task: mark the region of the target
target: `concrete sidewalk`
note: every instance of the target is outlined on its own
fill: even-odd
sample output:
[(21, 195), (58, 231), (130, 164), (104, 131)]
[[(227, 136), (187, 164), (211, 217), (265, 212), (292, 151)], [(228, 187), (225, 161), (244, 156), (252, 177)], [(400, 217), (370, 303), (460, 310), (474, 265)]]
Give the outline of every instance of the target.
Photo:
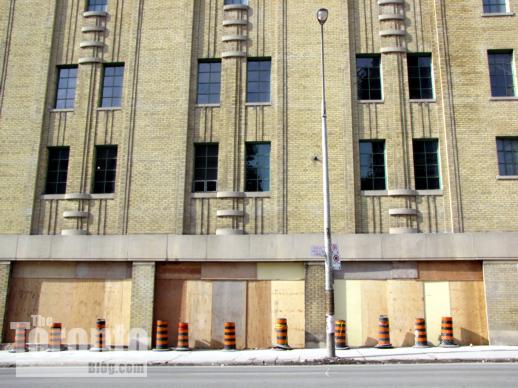
[(325, 349), (299, 349), (284, 351), (270, 349), (262, 350), (225, 351), (217, 350), (199, 350), (183, 352), (174, 351), (166, 352), (142, 351), (111, 351), (100, 353), (85, 351), (66, 351), (53, 353), (45, 352), (10, 353), (6, 351), (0, 351), (0, 367), (29, 366), (76, 366), (99, 362), (108, 363), (145, 363), (149, 365), (182, 365), (186, 366), (235, 365), (280, 365), (303, 364), (338, 363), (407, 363), (458, 362), (518, 362), (518, 346), (473, 346), (475, 347), (443, 348), (405, 348), (387, 349), (361, 348), (337, 351), (338, 359), (326, 360), (325, 355)]

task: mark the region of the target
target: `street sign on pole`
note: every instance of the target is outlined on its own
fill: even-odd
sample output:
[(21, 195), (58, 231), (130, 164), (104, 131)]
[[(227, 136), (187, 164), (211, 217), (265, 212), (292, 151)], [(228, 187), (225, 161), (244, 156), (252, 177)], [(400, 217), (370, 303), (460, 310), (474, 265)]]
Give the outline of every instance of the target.
[(333, 269), (336, 270), (340, 270), (341, 268), (341, 260), (337, 244), (332, 244), (331, 254), (332, 260), (331, 259)]

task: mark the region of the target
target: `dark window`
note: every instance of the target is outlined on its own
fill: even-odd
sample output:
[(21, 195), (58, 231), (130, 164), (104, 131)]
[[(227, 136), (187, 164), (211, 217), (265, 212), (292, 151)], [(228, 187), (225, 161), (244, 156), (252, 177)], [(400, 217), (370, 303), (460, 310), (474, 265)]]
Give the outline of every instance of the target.
[(361, 186), (361, 190), (386, 190), (385, 165), (385, 140), (363, 140), (359, 142), (360, 150), (360, 166)]
[(248, 4), (248, 0), (224, 0), (224, 5), (238, 4), (242, 4), (246, 5)]
[(101, 107), (121, 107), (121, 101), (123, 81), (124, 69), (124, 65), (106, 65), (104, 68), (104, 72), (102, 92), (101, 103)]
[(196, 192), (213, 192), (217, 190), (218, 159), (218, 144), (195, 144), (195, 159), (194, 168), (193, 191)]
[(380, 69), (380, 61), (381, 57), (378, 55), (357, 55), (356, 60), (358, 94), (358, 100), (382, 100)]
[(88, 0), (87, 11), (106, 11), (107, 9), (107, 5), (108, 1), (106, 0)]
[(246, 143), (246, 148), (245, 171), (246, 175), (245, 180), (245, 191), (252, 192), (265, 192), (270, 190), (270, 143)]
[(488, 54), (489, 67), (491, 86), (491, 92), (493, 97), (504, 96), (515, 96), (514, 87), (513, 64), (513, 51), (489, 51)]
[(198, 65), (198, 79), (197, 100), (197, 104), (219, 104), (220, 100), (220, 92), (221, 86), (220, 82), (221, 76), (221, 62), (219, 61), (200, 61)]
[(270, 90), (271, 68), (271, 59), (249, 59), (247, 69), (247, 102), (270, 102)]
[(506, 13), (507, 11), (507, 7), (506, 0), (483, 0), (483, 9), (484, 13)]
[(116, 169), (117, 161), (117, 146), (111, 146), (113, 145), (106, 146), (96, 146), (96, 152), (95, 171), (93, 193), (113, 193), (115, 188)]
[(499, 175), (504, 176), (518, 176), (518, 136), (513, 138), (496, 138), (498, 157), (499, 171)]
[(433, 85), (432, 76), (431, 55), (427, 54), (412, 54), (407, 57), (409, 86), (409, 91), (410, 99), (433, 99)]
[(413, 140), (414, 171), (415, 179), (415, 188), (419, 190), (440, 189), (440, 184), (439, 166), (438, 157), (438, 141), (435, 139), (430, 139), (422, 140)]
[(46, 183), (45, 194), (64, 194), (66, 190), (69, 155), (69, 147), (48, 147), (48, 159)]
[(77, 78), (77, 66), (69, 67), (58, 67), (58, 75), (56, 96), (55, 107), (57, 109), (67, 109), (74, 108), (75, 97)]

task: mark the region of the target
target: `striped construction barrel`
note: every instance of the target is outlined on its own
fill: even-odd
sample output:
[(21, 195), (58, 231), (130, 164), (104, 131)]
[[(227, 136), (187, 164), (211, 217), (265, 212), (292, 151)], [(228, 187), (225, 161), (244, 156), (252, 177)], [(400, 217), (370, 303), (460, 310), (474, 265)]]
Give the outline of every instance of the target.
[(382, 349), (387, 349), (392, 348), (392, 346), (390, 342), (390, 336), (389, 319), (388, 317), (384, 315), (380, 315), (379, 317), (378, 328), (379, 326), (378, 335), (378, 343), (375, 347), (375, 348)]
[(224, 325), (224, 350), (236, 350), (236, 336), (235, 323), (233, 322), (225, 322)]
[(453, 332), (453, 321), (452, 317), (442, 317), (441, 324), (441, 342), (439, 346), (444, 347), (455, 347), (459, 346), (454, 343)]
[(177, 346), (175, 350), (180, 351), (185, 351), (189, 350), (189, 328), (188, 323), (183, 322), (179, 322), (178, 327)]
[(15, 340), (13, 348), (9, 351), (14, 353), (23, 352), (28, 352), (27, 339), (27, 331), (30, 326), (29, 322), (17, 322), (15, 326)]
[(168, 345), (168, 321), (158, 320), (157, 319), (156, 326), (156, 346), (155, 351), (167, 351), (171, 350)]
[(288, 344), (288, 330), (287, 319), (285, 318), (280, 318), (276, 320), (275, 328), (276, 338), (276, 343), (273, 348), (285, 350), (291, 349), (291, 348)]
[(57, 322), (51, 323), (49, 336), (48, 351), (51, 352), (58, 352), (62, 350), (61, 348), (62, 332), (62, 324)]
[(426, 323), (424, 318), (416, 318), (414, 327), (415, 331), (415, 343), (414, 347), (429, 347), (427, 339), (426, 327)]
[(336, 320), (335, 323), (335, 348), (339, 350), (343, 350), (348, 349), (348, 347), (346, 343), (346, 322), (343, 320)]
[(94, 346), (89, 351), (100, 352), (109, 350), (105, 347), (106, 333), (106, 323), (105, 319), (97, 319), (96, 324), (96, 329), (95, 342)]

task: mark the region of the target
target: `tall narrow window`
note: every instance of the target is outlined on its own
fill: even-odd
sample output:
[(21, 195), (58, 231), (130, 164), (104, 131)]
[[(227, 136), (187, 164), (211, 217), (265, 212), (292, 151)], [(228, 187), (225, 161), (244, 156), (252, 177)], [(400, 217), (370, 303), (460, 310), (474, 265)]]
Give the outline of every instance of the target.
[(493, 97), (502, 97), (513, 96), (515, 95), (514, 86), (513, 61), (513, 50), (506, 50), (504, 51), (488, 51), (488, 57), (491, 87), (491, 92)]
[(106, 0), (88, 0), (87, 11), (106, 11), (107, 9), (107, 5), (108, 1)]
[(193, 191), (196, 192), (213, 192), (217, 190), (218, 160), (218, 144), (195, 144), (195, 159), (194, 168)]
[(507, 0), (483, 0), (483, 12), (486, 13), (505, 13), (508, 11), (507, 8)]
[(413, 141), (414, 170), (415, 180), (415, 188), (418, 190), (440, 189), (439, 160), (438, 157), (438, 141), (435, 139), (419, 139)]
[(432, 75), (431, 54), (412, 54), (407, 56), (409, 91), (410, 99), (433, 99), (433, 86)]
[(363, 140), (359, 142), (360, 154), (360, 166), (361, 186), (361, 190), (386, 190), (385, 161), (385, 140)]
[(220, 104), (220, 93), (221, 85), (220, 81), (221, 77), (221, 61), (217, 60), (209, 61), (204, 60), (199, 62), (198, 67), (197, 103), (198, 104)]
[(56, 96), (55, 107), (57, 109), (70, 109), (74, 108), (75, 97), (77, 80), (77, 66), (64, 66), (58, 68), (58, 75)]
[(104, 145), (100, 146), (96, 146), (96, 152), (95, 171), (93, 189), (93, 193), (113, 193), (115, 188), (116, 169), (117, 161), (117, 146), (109, 145)]
[(248, 59), (247, 76), (247, 102), (252, 103), (263, 103), (270, 102), (270, 90), (271, 68), (271, 59)]
[(246, 143), (245, 175), (246, 173), (245, 182), (245, 190), (251, 192), (264, 192), (270, 190), (270, 143)]
[(499, 174), (501, 176), (518, 176), (518, 137), (510, 137), (506, 138), (496, 138), (498, 156)]
[(116, 64), (118, 65), (106, 65), (104, 68), (104, 72), (102, 92), (101, 103), (101, 107), (121, 107), (121, 101), (123, 82), (124, 69), (124, 65)]
[(69, 147), (48, 147), (48, 159), (46, 183), (45, 194), (64, 194), (66, 191), (67, 178), (69, 155)]
[(357, 55), (356, 59), (357, 79), (358, 100), (382, 100), (382, 94), (380, 70), (380, 62), (381, 58), (380, 55), (361, 55)]

